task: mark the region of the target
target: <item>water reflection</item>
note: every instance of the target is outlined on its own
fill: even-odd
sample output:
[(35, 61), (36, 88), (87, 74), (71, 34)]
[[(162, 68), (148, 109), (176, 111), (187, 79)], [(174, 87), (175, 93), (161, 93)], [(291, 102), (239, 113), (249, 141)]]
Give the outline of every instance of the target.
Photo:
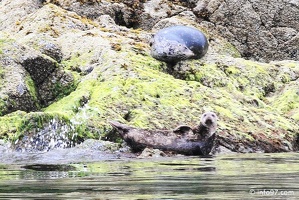
[(15, 198), (24, 199), (36, 198), (37, 199), (204, 199), (296, 199), (299, 194), (299, 182), (298, 153), (288, 153), (286, 154), (240, 154), (216, 156), (212, 158), (184, 157), (145, 159), (138, 159), (106, 161), (82, 164), (50, 165), (40, 165), (36, 164), (26, 165), (4, 165), (0, 166), (0, 199), (11, 199)]

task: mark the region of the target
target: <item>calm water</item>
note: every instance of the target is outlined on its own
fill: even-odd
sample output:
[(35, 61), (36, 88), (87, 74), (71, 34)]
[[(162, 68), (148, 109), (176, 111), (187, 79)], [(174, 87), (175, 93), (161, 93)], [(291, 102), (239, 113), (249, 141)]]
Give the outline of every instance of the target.
[(189, 157), (160, 158), (150, 159), (126, 159), (77, 164), (51, 165), (47, 164), (42, 165), (36, 164), (27, 165), (21, 164), (14, 164), (0, 165), (0, 199), (299, 199), (299, 153), (287, 153), (285, 154), (244, 154), (222, 155), (209, 158)]

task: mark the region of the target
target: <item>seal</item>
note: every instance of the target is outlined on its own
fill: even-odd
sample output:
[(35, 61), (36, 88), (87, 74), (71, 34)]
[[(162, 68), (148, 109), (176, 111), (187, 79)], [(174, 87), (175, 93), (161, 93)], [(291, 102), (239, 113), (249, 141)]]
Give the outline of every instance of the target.
[(217, 129), (217, 122), (218, 118), (216, 114), (213, 112), (206, 112), (201, 116), (200, 123), (199, 125), (193, 128), (193, 131), (194, 133), (199, 135), (201, 140), (205, 140), (212, 136), (216, 131)]
[(202, 57), (206, 54), (209, 45), (206, 36), (202, 32), (194, 28), (186, 26), (179, 25), (177, 26), (173, 26), (159, 30), (154, 36), (151, 40), (150, 44), (151, 48), (151, 55), (158, 60), (174, 63), (181, 60), (190, 59), (198, 59)]
[(193, 128), (187, 125), (182, 125), (177, 127), (173, 130), (155, 130), (141, 129), (133, 127), (114, 121), (109, 121), (110, 125), (115, 128), (122, 138), (131, 147), (134, 152), (138, 152), (141, 151), (147, 147), (152, 148), (159, 149), (163, 151), (168, 151), (182, 154), (187, 155), (209, 155), (215, 145), (217, 124), (217, 117), (215, 113), (211, 112), (207, 112), (202, 115), (199, 125)]

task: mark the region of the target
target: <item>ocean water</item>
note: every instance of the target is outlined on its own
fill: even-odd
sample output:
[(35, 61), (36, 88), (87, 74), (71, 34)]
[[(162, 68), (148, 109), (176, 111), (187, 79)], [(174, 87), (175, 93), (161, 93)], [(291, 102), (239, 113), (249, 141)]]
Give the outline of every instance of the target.
[[(112, 157), (84, 162), (78, 162), (70, 160), (61, 164), (56, 160), (51, 161), (52, 153), (47, 161), (27, 163), (22, 161), (22, 156), (18, 157), (18, 162), (0, 164), (0, 199), (189, 199), (299, 199), (299, 153), (292, 153), (260, 154), (235, 154), (219, 155), (211, 157), (190, 157), (182, 156), (140, 159), (134, 158), (120, 158)], [(27, 156), (25, 161), (29, 161)]]

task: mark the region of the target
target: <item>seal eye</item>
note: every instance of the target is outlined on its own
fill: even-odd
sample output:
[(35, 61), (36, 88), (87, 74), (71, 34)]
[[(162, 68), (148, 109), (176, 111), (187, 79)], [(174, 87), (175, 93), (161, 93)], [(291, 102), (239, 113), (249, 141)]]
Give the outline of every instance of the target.
[(211, 114), (213, 115), (211, 116), (215, 118), (215, 114)]
[(204, 114), (203, 117), (206, 117), (207, 114)]

